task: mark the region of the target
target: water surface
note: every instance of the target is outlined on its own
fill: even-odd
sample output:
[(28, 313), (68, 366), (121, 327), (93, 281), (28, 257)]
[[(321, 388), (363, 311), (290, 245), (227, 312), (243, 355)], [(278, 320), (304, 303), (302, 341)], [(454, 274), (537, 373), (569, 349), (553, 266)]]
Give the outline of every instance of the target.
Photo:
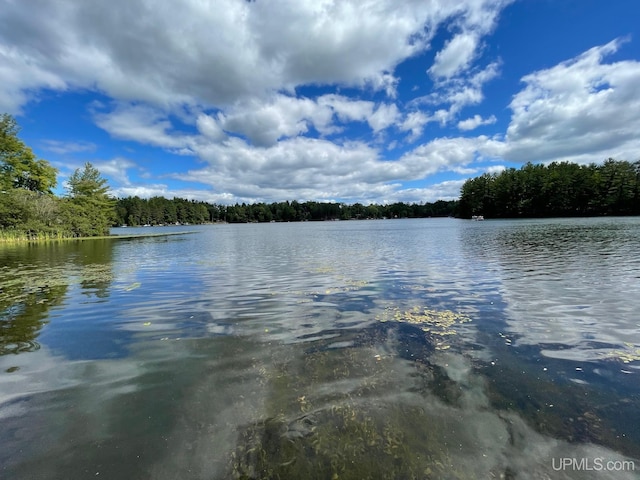
[[(589, 219), (473, 222), (450, 219), (366, 221), (188, 227), (197, 233), (181, 236), (54, 243), (0, 248), (0, 475), (7, 478), (134, 478), (147, 479), (288, 478), (637, 478), (631, 468), (640, 465), (640, 367), (640, 219)], [(592, 462), (558, 468), (566, 458)], [(114, 233), (133, 233), (131, 227)]]

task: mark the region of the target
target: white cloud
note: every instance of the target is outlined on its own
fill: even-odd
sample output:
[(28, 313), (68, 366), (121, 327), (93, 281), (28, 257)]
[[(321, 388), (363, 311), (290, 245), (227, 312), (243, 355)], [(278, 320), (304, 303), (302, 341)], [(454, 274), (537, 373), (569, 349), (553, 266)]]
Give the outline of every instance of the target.
[(89, 152), (93, 152), (97, 149), (96, 143), (84, 141), (70, 141), (48, 140), (42, 140), (41, 143), (44, 150), (61, 155)]
[(118, 104), (113, 111), (95, 111), (94, 117), (98, 126), (109, 132), (113, 137), (171, 149), (190, 149), (195, 141), (223, 141), (229, 135), (244, 136), (256, 147), (271, 147), (280, 140), (306, 134), (312, 127), (325, 136), (341, 131), (343, 125), (352, 122), (366, 122), (375, 134), (394, 125), (401, 115), (395, 104), (382, 103), (378, 105), (371, 101), (364, 101), (333, 94), (323, 95), (314, 100), (308, 98), (277, 94), (264, 101), (256, 99), (240, 102), (213, 115), (198, 113), (193, 121), (199, 133), (207, 140), (198, 139), (194, 136), (172, 131), (172, 125), (166, 112), (144, 105)]
[(482, 90), (485, 84), (498, 76), (500, 72), (500, 62), (495, 61), (489, 64), (481, 70), (474, 71), (473, 73), (465, 77), (458, 77), (447, 80), (438, 84), (435, 91), (425, 96), (417, 97), (410, 102), (409, 106), (414, 108), (425, 105), (430, 106), (448, 106), (448, 108), (440, 108), (430, 115), (434, 120), (444, 125), (455, 120), (460, 111), (467, 106), (480, 104), (484, 99), (484, 95)]
[(134, 162), (128, 159), (120, 157), (117, 157), (107, 161), (97, 161), (93, 164), (101, 173), (116, 181), (122, 185), (130, 185), (131, 183), (129, 179), (127, 171), (132, 168), (136, 168), (137, 166)]
[(111, 134), (115, 138), (134, 141), (150, 145), (166, 148), (184, 148), (187, 142), (185, 135), (172, 133), (172, 125), (167, 117), (166, 113), (152, 107), (144, 105), (118, 104), (112, 112), (94, 112), (94, 119), (97, 125)]
[(434, 63), (428, 70), (429, 74), (436, 78), (443, 77), (447, 79), (454, 76), (468, 68), (475, 56), (479, 40), (478, 34), (473, 32), (465, 32), (455, 36), (452, 40), (448, 41), (444, 48), (437, 54)]
[(493, 124), (497, 121), (496, 116), (492, 115), (486, 119), (481, 117), (480, 115), (476, 114), (474, 116), (459, 122), (458, 123), (458, 127), (460, 130), (467, 131), (472, 130), (480, 126)]
[[(472, 138), (461, 137), (453, 138), (439, 138), (419, 146), (402, 157), (401, 161), (407, 165), (415, 166), (411, 170), (419, 175), (417, 179), (439, 171), (452, 170), (460, 166), (465, 166), (476, 160), (499, 158), (504, 150), (504, 146), (501, 142), (483, 136)], [(410, 172), (406, 172), (403, 178), (411, 178)]]
[(388, 198), (388, 203), (399, 202), (411, 203), (430, 202), (434, 202), (440, 200), (454, 200), (460, 197), (460, 189), (466, 180), (451, 180), (421, 188), (415, 188), (401, 189), (394, 192)]
[[(502, 147), (500, 143), (486, 137), (438, 139), (418, 147), (394, 161), (387, 161), (381, 158), (379, 151), (359, 142), (338, 145), (328, 140), (299, 137), (282, 140), (271, 146), (257, 149), (236, 136), (221, 142), (195, 142), (195, 153), (208, 164), (203, 168), (173, 175), (179, 180), (200, 183), (211, 189), (211, 195), (228, 194), (224, 202), (243, 201), (273, 201), (285, 199), (318, 200), (349, 199), (382, 203), (391, 198), (403, 198), (409, 202), (415, 195), (402, 188), (401, 183), (408, 180), (419, 180), (441, 171), (460, 169), (479, 158), (491, 158), (497, 155)], [(458, 196), (459, 191), (454, 195), (450, 189), (447, 198)], [(423, 192), (421, 197), (423, 201), (427, 198)]]
[(640, 150), (640, 96), (637, 89), (640, 84), (640, 61), (620, 61), (612, 63), (604, 63), (605, 58), (618, 50), (622, 40), (615, 40), (605, 45), (593, 48), (574, 58), (548, 69), (535, 72), (524, 77), (525, 88), (515, 95), (510, 105), (513, 112), (506, 136), (507, 150), (505, 154), (508, 159), (525, 162), (564, 160), (584, 163), (602, 160), (610, 156), (622, 159), (635, 160)]
[(327, 94), (318, 98), (317, 102), (319, 106), (332, 108), (339, 120), (344, 123), (352, 121), (365, 121), (372, 116), (375, 105), (375, 103), (370, 101), (354, 100), (344, 96), (333, 94)]
[(367, 118), (367, 122), (375, 133), (379, 132), (395, 124), (400, 119), (400, 112), (395, 104), (382, 104)]
[(203, 201), (218, 204), (232, 204), (236, 202), (250, 202), (254, 199), (244, 198), (240, 199), (227, 193), (218, 194), (212, 191), (195, 189), (179, 189), (171, 188), (165, 184), (143, 184), (132, 184), (121, 186), (110, 191), (115, 197), (122, 198), (137, 196), (141, 198), (149, 198), (157, 196), (168, 198), (176, 197), (191, 200)]
[(227, 136), (220, 124), (224, 122), (224, 118), (221, 114), (216, 117), (204, 114), (200, 114), (197, 118), (196, 123), (199, 132), (210, 140), (217, 141), (224, 140)]
[(96, 89), (117, 100), (147, 102), (164, 109), (191, 103), (219, 107), (282, 90), (292, 92), (297, 86), (311, 84), (344, 85), (385, 91), (393, 97), (398, 80), (392, 73), (399, 63), (425, 49), (439, 25), (455, 17), (465, 26), (486, 22), (478, 12), (495, 18), (504, 2), (497, 0), (467, 0), (463, 2), (425, 2), (417, 0), (346, 0), (339, 2), (328, 0), (281, 0), (250, 2), (235, 0), (190, 0), (158, 6), (143, 0), (113, 0), (107, 3), (63, 0), (56, 2), (39, 2), (36, 9), (28, 2), (13, 2), (0, 13), (0, 107), (14, 112), (40, 88), (59, 90), (81, 88)]
[[(329, 140), (296, 136), (295, 129), (302, 129), (298, 123), (306, 118), (310, 125), (331, 127), (331, 118), (340, 117), (346, 121), (363, 120), (374, 107), (372, 102), (351, 101), (343, 96), (322, 96), (317, 102), (280, 95), (266, 105), (234, 107), (227, 115), (222, 112), (215, 115), (200, 114), (195, 121), (199, 134), (187, 135), (176, 133), (160, 111), (139, 106), (119, 105), (112, 113), (98, 114), (99, 123), (113, 135), (196, 156), (205, 163), (204, 167), (187, 172), (170, 174), (175, 179), (197, 183), (206, 187), (208, 191), (174, 191), (170, 194), (162, 184), (152, 186), (131, 184), (127, 176), (127, 169), (134, 167), (128, 161), (104, 163), (105, 173), (121, 184), (113, 190), (118, 195), (189, 195), (210, 201), (273, 201), (285, 199), (318, 200), (348, 199), (381, 202), (390, 198), (414, 198), (400, 186), (403, 181), (423, 179), (438, 172), (447, 171), (465, 172), (471, 162), (479, 158), (491, 158), (499, 156), (503, 144), (485, 137), (469, 138), (440, 138), (415, 148), (396, 160), (385, 160), (378, 149), (361, 142), (348, 141), (341, 144)], [(375, 130), (389, 126), (399, 115), (396, 104), (380, 104), (369, 120)], [(434, 121), (420, 112), (412, 112), (398, 128), (418, 135), (426, 121)], [(261, 135), (263, 130), (268, 131), (271, 124), (271, 137)], [(254, 142), (265, 140), (257, 149)], [(240, 132), (248, 139), (240, 138)]]
[(33, 93), (44, 88), (55, 90), (65, 90), (66, 82), (60, 74), (50, 70), (39, 62), (30, 62), (29, 53), (16, 48), (9, 42), (2, 42), (2, 31), (5, 24), (2, 20), (2, 13), (0, 13), (0, 39), (0, 112), (20, 113), (22, 106), (37, 95)]
[(420, 111), (415, 111), (409, 113), (399, 127), (400, 131), (409, 131), (411, 132), (408, 138), (408, 142), (413, 142), (422, 135), (424, 127), (429, 121), (434, 121), (434, 117), (428, 115)]
[(493, 165), (485, 169), (485, 172), (491, 174), (498, 174), (506, 170), (506, 167), (503, 165)]
[(253, 100), (235, 105), (223, 118), (222, 125), (225, 130), (240, 133), (249, 138), (254, 145), (261, 146), (270, 146), (276, 143), (280, 138), (293, 137), (307, 132), (310, 124), (317, 123), (320, 128), (330, 122), (331, 112), (327, 110), (323, 113), (314, 101), (304, 98), (298, 98), (282, 95), (278, 95), (267, 102)]
[[(100, 172), (108, 181), (110, 188), (110, 194), (115, 195), (120, 188), (126, 188), (131, 186), (131, 182), (128, 174), (128, 170), (133, 169), (139, 169), (138, 165), (133, 161), (123, 157), (116, 157), (109, 160), (92, 159), (88, 160), (93, 166), (97, 168)], [(77, 161), (55, 161), (51, 163), (58, 169), (58, 180), (60, 185), (67, 189), (67, 180), (72, 173), (77, 169), (82, 169), (87, 160)]]
[(436, 55), (433, 65), (428, 69), (428, 73), (438, 82), (447, 81), (467, 71), (471, 66), (474, 59), (478, 56), (481, 45), (481, 37), (491, 32), (495, 27), (500, 11), (514, 0), (498, 0), (493, 2), (475, 1), (469, 2), (456, 20), (455, 23), (459, 31), (453, 38), (447, 41), (442, 49)]
[[(129, 179), (130, 160), (119, 158), (100, 164), (104, 171), (119, 182), (118, 194), (199, 196), (220, 201), (347, 198), (381, 200), (402, 197), (401, 181), (421, 179), (447, 169), (462, 171), (479, 155), (495, 155), (500, 143), (483, 137), (476, 139), (437, 139), (418, 147), (396, 160), (382, 159), (383, 139), (400, 144), (403, 138), (389, 138), (392, 133), (408, 132), (409, 141), (416, 141), (430, 121), (443, 125), (456, 120), (462, 108), (483, 101), (482, 86), (498, 74), (497, 62), (480, 70), (474, 65), (484, 35), (491, 31), (500, 12), (512, 0), (463, 0), (455, 2), (412, 0), (281, 0), (249, 2), (238, 0), (185, 0), (159, 6), (145, 0), (113, 0), (109, 2), (39, 1), (35, 8), (27, 2), (13, 2), (0, 13), (0, 108), (14, 112), (45, 88), (55, 91), (87, 90), (104, 94), (108, 100), (91, 108), (94, 122), (113, 137), (199, 157), (204, 166), (188, 173), (176, 172), (173, 177), (200, 183), (213, 189), (206, 194), (184, 190), (168, 192), (165, 184), (135, 185)], [(400, 80), (394, 71), (400, 63), (426, 50), (436, 31), (455, 31), (429, 71), (438, 80), (435, 92), (414, 105), (395, 100)], [(370, 128), (357, 142), (335, 140), (336, 134), (349, 131), (354, 121)], [(316, 98), (300, 87), (321, 87)], [(49, 143), (61, 153), (65, 145)]]

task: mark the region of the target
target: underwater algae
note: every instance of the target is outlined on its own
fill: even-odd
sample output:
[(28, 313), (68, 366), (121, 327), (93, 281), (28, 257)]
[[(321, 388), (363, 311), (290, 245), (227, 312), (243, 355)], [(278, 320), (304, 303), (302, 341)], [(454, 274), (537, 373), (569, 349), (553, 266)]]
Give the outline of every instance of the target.
[[(373, 346), (365, 348), (349, 348), (311, 351), (300, 362), (291, 357), (277, 360), (271, 368), (257, 366), (268, 389), (268, 417), (239, 430), (237, 447), (230, 457), (229, 465), (230, 477), (238, 479), (273, 479), (296, 478), (323, 479), (357, 479), (438, 478), (438, 473), (451, 472), (451, 460), (447, 451), (439, 441), (441, 428), (418, 402), (399, 399), (396, 393), (406, 387), (398, 384), (405, 375), (398, 377), (395, 367), (405, 369), (406, 365), (379, 347)], [(408, 393), (412, 399), (417, 393)]]
[[(469, 317), (449, 311), (416, 307), (405, 311), (395, 307), (385, 308), (368, 331), (355, 333), (342, 344), (351, 346), (343, 348), (317, 347), (306, 351), (300, 361), (289, 355), (284, 360), (275, 353), (273, 366), (256, 365), (268, 390), (268, 416), (245, 427), (238, 432), (237, 447), (229, 459), (230, 477), (238, 479), (273, 479), (296, 478), (323, 479), (381, 479), (468, 478), (462, 470), (458, 471), (446, 442), (447, 425), (429, 405), (433, 402), (455, 405), (460, 395), (440, 366), (430, 364), (427, 354), (450, 347), (444, 338), (455, 335), (455, 325), (470, 321)], [(416, 353), (415, 360), (409, 362), (400, 354), (408, 349)]]
[(607, 352), (603, 356), (603, 358), (608, 359), (613, 359), (621, 361), (626, 364), (633, 362), (640, 361), (640, 348), (637, 348), (634, 344), (630, 343), (625, 343), (623, 349), (617, 349)]

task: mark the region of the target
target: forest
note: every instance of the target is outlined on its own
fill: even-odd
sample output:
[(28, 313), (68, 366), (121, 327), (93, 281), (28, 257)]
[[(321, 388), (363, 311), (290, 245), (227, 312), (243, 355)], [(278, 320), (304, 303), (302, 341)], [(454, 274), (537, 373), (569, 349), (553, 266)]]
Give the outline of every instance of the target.
[(197, 224), (210, 222), (243, 223), (343, 220), (396, 218), (417, 218), (453, 216), (458, 201), (437, 201), (433, 203), (415, 204), (397, 203), (381, 205), (372, 204), (368, 205), (309, 201), (304, 202), (292, 201), (264, 203), (221, 205), (175, 198), (153, 197), (147, 200), (135, 196), (117, 200), (116, 211), (116, 225), (138, 226), (142, 225)]
[(485, 174), (468, 180), (463, 184), (456, 215), (462, 218), (470, 218), (475, 215), (481, 215), (487, 218), (526, 218), (623, 215), (640, 215), (640, 160), (633, 163), (609, 158), (602, 164), (581, 165), (567, 162), (553, 162), (548, 165), (528, 163), (519, 169), (512, 168), (505, 170), (498, 174)]

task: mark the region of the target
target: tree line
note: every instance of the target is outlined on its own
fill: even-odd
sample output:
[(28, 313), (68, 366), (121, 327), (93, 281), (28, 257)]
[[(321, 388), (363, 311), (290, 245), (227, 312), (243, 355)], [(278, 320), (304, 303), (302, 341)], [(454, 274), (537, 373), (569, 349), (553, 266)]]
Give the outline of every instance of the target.
[(582, 165), (566, 162), (554, 162), (548, 165), (528, 163), (519, 169), (512, 168), (505, 170), (498, 174), (485, 174), (468, 180), (462, 185), (457, 214), (463, 218), (469, 218), (476, 214), (489, 218), (526, 218), (588, 216), (617, 215), (640, 215), (640, 162), (619, 161), (609, 158), (601, 165), (594, 164)]
[(437, 201), (433, 203), (409, 204), (400, 202), (382, 205), (372, 204), (371, 205), (308, 201), (304, 202), (292, 201), (264, 203), (221, 205), (179, 198), (169, 199), (157, 196), (145, 200), (136, 196), (119, 199), (116, 205), (116, 225), (138, 226), (143, 225), (198, 224), (210, 222), (246, 223), (313, 221), (395, 218), (417, 218), (450, 216), (454, 214), (458, 201)]
[(107, 182), (96, 168), (87, 163), (71, 175), (66, 184), (67, 195), (61, 197), (54, 196), (53, 191), (57, 184), (57, 170), (45, 160), (37, 158), (31, 149), (18, 138), (19, 128), (14, 118), (7, 114), (1, 114), (0, 119), (0, 241), (40, 238), (62, 238), (107, 235), (115, 217), (114, 212), (115, 200), (109, 196)]

